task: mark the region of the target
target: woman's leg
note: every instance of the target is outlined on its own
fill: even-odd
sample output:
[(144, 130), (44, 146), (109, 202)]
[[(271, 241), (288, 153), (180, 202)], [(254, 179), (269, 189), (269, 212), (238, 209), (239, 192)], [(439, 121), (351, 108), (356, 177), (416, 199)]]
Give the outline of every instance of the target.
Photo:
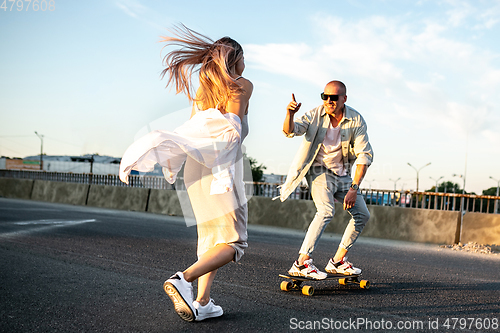
[(221, 267), (230, 262), (234, 259), (235, 252), (234, 248), (226, 244), (218, 244), (203, 254), (197, 262), (196, 262), (183, 272), (186, 281), (191, 282), (198, 278), (198, 296), (196, 300), (200, 302), (200, 304), (205, 305), (210, 300), (210, 289), (218, 268)]
[(202, 306), (205, 306), (210, 300), (210, 293), (212, 284), (218, 270), (214, 270), (210, 272), (203, 275), (198, 278), (198, 286), (197, 297), (195, 300), (199, 302)]

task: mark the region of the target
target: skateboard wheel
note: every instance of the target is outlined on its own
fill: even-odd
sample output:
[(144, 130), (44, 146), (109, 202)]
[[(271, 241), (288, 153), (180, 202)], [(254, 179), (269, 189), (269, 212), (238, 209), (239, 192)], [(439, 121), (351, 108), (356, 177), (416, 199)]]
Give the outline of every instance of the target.
[(302, 289), (302, 294), (309, 296), (312, 296), (314, 292), (314, 288), (311, 286), (304, 286)]
[(346, 285), (347, 283), (346, 279), (344, 278), (342, 278), (338, 280), (339, 284), (342, 285)]
[(370, 287), (370, 282), (367, 280), (361, 280), (360, 283), (360, 288), (365, 289), (369, 289)]
[(288, 291), (292, 289), (292, 282), (288, 281), (282, 281), (280, 285), (280, 289), (283, 291)]

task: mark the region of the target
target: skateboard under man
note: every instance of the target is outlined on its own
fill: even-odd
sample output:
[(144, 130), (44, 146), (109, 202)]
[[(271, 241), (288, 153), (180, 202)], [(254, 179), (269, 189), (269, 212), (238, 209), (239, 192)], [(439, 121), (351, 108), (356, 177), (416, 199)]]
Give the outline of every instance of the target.
[(342, 285), (354, 284), (358, 285), (362, 289), (369, 289), (371, 283), (367, 280), (360, 280), (361, 274), (355, 275), (332, 274), (328, 274), (326, 278), (321, 280), (310, 278), (305, 277), (293, 276), (283, 274), (279, 274), (280, 277), (285, 278), (292, 281), (282, 281), (280, 285), (280, 289), (284, 291), (297, 290), (301, 290), (303, 295), (312, 296), (314, 293), (314, 289), (312, 286), (308, 285), (301, 286), (303, 282), (333, 280), (338, 280), (339, 284)]

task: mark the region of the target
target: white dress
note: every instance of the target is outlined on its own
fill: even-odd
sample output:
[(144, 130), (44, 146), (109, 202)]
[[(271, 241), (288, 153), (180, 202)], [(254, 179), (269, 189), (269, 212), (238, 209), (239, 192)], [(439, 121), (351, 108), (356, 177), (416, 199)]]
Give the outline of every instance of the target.
[(239, 117), (230, 113), (222, 114), (218, 109), (208, 109), (196, 113), (192, 118), (172, 132), (159, 130), (149, 133), (132, 144), (123, 155), (120, 167), (120, 179), (128, 184), (128, 176), (132, 169), (142, 172), (152, 171), (156, 163), (161, 164), (166, 179), (170, 184), (174, 183), (178, 173), (185, 161), (184, 179), (192, 209), (197, 223), (198, 239), (198, 257), (218, 244), (228, 244), (235, 249), (234, 261), (239, 261), (247, 244), (247, 218), (248, 214), (243, 177), (243, 164), (241, 145), (248, 132), (247, 115), (241, 122)]

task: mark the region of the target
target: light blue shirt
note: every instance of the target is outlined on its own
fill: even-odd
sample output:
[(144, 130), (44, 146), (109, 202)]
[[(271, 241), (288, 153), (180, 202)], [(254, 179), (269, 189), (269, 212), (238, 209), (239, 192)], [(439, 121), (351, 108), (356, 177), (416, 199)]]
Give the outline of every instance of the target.
[[(293, 132), (289, 134), (284, 133), (288, 138), (304, 135), (302, 143), (291, 165), (285, 182), (281, 188), (280, 198), (284, 202), (288, 197), (296, 188), (309, 170), (315, 159), (319, 151), (322, 144), (330, 122), (330, 116), (325, 112), (323, 104), (305, 113), (299, 120), (295, 120)], [(355, 110), (345, 104), (344, 115), (340, 123), (341, 143), (344, 167), (350, 177), (352, 166), (357, 159), (357, 164), (369, 165), (373, 162), (373, 152), (368, 137), (366, 123), (361, 115)]]

